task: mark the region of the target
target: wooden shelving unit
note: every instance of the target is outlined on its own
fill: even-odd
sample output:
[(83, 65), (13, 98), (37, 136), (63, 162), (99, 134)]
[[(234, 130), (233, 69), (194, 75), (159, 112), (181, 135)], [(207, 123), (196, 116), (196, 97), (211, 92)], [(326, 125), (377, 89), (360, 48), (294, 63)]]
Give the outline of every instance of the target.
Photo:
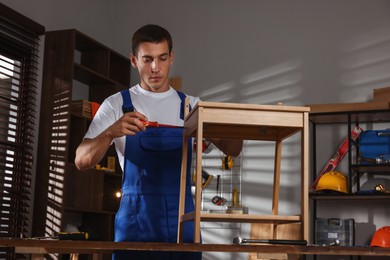
[[(185, 204), (184, 200), (187, 162), (183, 159), (181, 181), (181, 194), (179, 210), (179, 231), (178, 242), (181, 242), (181, 229), (184, 221), (195, 221), (194, 240), (196, 244), (200, 242), (200, 221), (227, 222), (268, 223), (276, 224), (301, 223), (302, 239), (308, 239), (308, 116), (309, 109), (304, 107), (259, 105), (207, 102), (199, 102), (195, 108), (185, 117), (184, 130), (183, 158), (187, 158), (188, 137), (196, 137), (198, 141), (204, 138), (218, 138), (275, 141), (275, 163), (273, 197), (272, 215), (240, 214), (220, 214), (201, 212), (201, 174), (197, 175), (195, 194), (195, 211), (185, 214), (184, 210)], [(278, 215), (280, 169), (282, 141), (299, 132), (301, 133), (301, 215)], [(196, 152), (196, 171), (201, 173), (202, 165), (202, 151), (199, 145)]]
[[(116, 172), (111, 172), (93, 169), (80, 173), (74, 165), (75, 152), (89, 126), (92, 119), (72, 110), (72, 101), (77, 100), (78, 93), (86, 93), (84, 99), (101, 104), (106, 97), (128, 87), (130, 82), (130, 60), (86, 35), (74, 29), (64, 30), (47, 32), (45, 36), (45, 50), (43, 74), (42, 96), (37, 169), (36, 186), (32, 236), (51, 236), (54, 232), (63, 231), (69, 223), (88, 229), (93, 239), (102, 240), (113, 240), (115, 213), (119, 205), (119, 198), (114, 197), (114, 192), (121, 188), (121, 171), (118, 162), (115, 168)], [(102, 166), (106, 165), (107, 156), (116, 156), (115, 150), (111, 148), (101, 163)]]

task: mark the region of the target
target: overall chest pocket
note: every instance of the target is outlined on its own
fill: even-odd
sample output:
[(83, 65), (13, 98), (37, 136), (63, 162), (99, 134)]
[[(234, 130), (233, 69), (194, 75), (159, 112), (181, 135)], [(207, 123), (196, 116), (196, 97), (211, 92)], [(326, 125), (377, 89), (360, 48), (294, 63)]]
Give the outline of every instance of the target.
[(182, 149), (182, 129), (166, 129), (164, 132), (164, 129), (159, 129), (162, 131), (152, 131), (149, 133), (145, 134), (140, 137), (140, 147), (146, 151), (160, 152), (171, 151)]

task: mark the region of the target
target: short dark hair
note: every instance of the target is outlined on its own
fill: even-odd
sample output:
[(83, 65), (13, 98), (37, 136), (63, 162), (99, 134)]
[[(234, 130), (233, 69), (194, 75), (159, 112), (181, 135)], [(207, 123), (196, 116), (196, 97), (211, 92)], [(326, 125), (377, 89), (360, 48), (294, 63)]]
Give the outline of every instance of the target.
[(165, 40), (167, 41), (169, 49), (169, 53), (171, 53), (173, 46), (172, 38), (169, 32), (161, 26), (152, 24), (148, 24), (143, 26), (136, 31), (133, 35), (132, 40), (132, 51), (134, 55), (137, 55), (138, 48), (140, 44), (144, 42), (159, 43), (163, 42)]

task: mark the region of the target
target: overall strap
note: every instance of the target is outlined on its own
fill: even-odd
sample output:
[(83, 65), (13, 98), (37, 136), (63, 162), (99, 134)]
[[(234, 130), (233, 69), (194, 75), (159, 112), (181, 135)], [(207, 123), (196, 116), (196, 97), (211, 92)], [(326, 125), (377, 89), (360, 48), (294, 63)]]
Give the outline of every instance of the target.
[[(130, 94), (128, 89), (124, 89), (126, 90), (122, 90), (121, 93), (123, 99), (123, 103), (122, 108), (123, 113), (132, 112), (134, 111), (134, 108), (132, 103)], [(180, 119), (184, 119), (185, 100), (186, 96), (183, 92), (177, 91), (177, 93), (179, 96), (181, 100), (180, 117)], [(189, 108), (191, 112), (191, 105)]]
[[(184, 116), (185, 104), (185, 100), (186, 96), (183, 92), (177, 91), (178, 94), (181, 100), (180, 118), (180, 119), (184, 120)], [(191, 111), (191, 104), (189, 107), (189, 111)]]
[(128, 89), (125, 89), (121, 91), (121, 93), (123, 100), (122, 110), (124, 114), (128, 112), (133, 112), (134, 110), (134, 108), (131, 100), (130, 93)]

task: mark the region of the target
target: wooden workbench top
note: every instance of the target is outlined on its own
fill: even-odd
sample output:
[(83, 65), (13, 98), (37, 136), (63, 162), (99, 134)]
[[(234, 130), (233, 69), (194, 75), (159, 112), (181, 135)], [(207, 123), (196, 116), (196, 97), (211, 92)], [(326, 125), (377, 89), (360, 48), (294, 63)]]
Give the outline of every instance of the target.
[(105, 241), (77, 241), (55, 240), (21, 239), (8, 238), (0, 238), (0, 247), (9, 247), (14, 248), (17, 253), (43, 254), (50, 253), (70, 253), (93, 254), (105, 254), (110, 253), (114, 250), (147, 250), (166, 251), (217, 252), (250, 252), (273, 253), (278, 253), (282, 252), (286, 254), (325, 255), (355, 255), (386, 256), (390, 256), (390, 248), (364, 247), (328, 246), (321, 246), (311, 245), (305, 246), (287, 245), (247, 244), (243, 245), (231, 244), (205, 244), (183, 243), (178, 244), (174, 243), (117, 242)]

